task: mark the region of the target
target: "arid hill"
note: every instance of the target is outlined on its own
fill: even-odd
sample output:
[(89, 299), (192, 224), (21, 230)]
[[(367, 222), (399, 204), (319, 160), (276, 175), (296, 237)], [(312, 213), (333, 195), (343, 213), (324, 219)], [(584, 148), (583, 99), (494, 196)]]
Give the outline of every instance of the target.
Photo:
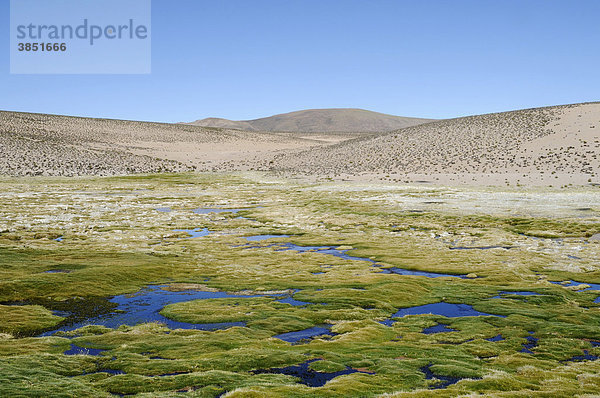
[(414, 182), (418, 181), (447, 184), (499, 185), (509, 184), (536, 185), (600, 184), (600, 102), (514, 111), (430, 122), (385, 133), (322, 133), (247, 131), (176, 124), (167, 124), (35, 114), (0, 111), (0, 175), (114, 175), (152, 172), (261, 170), (311, 179), (327, 178), (371, 181)]
[(355, 139), (330, 146), (294, 154), (279, 154), (271, 164), (272, 169), (289, 173), (358, 179), (381, 179), (393, 181), (410, 181), (423, 180), (433, 182), (491, 184), (518, 183), (543, 185), (574, 184), (598, 181), (600, 169), (600, 102), (531, 109), (438, 121), (406, 128), (382, 135)]
[(300, 134), (284, 133), (252, 132), (174, 124), (154, 123), (0, 111), (0, 175), (20, 176), (29, 175), (69, 176), (82, 175), (115, 175), (156, 172), (173, 172), (194, 170), (205, 171), (218, 171), (227, 165), (233, 164), (235, 168), (246, 169), (253, 167), (255, 161), (249, 163), (245, 160), (270, 158), (281, 150), (294, 150), (335, 143), (357, 136), (350, 134), (323, 134), (304, 137)]
[(276, 115), (269, 117), (251, 120), (237, 121), (218, 118), (209, 118), (196, 121), (188, 124), (198, 126), (237, 129), (252, 131), (313, 132), (386, 132), (430, 122), (432, 119), (424, 119), (396, 116), (358, 109), (311, 109)]

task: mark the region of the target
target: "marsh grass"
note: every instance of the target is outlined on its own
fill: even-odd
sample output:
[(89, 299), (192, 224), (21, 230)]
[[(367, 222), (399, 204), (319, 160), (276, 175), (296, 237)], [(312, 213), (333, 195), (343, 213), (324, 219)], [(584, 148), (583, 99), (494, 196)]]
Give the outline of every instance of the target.
[[(600, 245), (585, 243), (585, 238), (600, 231), (593, 214), (572, 218), (555, 214), (519, 216), (429, 210), (417, 213), (379, 199), (389, 188), (354, 189), (346, 186), (304, 185), (257, 176), (213, 174), (175, 174), (81, 179), (48, 178), (0, 180), (0, 304), (0, 396), (65, 396), (100, 397), (112, 394), (138, 394), (142, 397), (161, 396), (241, 397), (378, 396), (452, 396), (482, 393), (488, 396), (568, 396), (600, 393), (599, 363), (563, 362), (584, 352), (599, 356), (600, 350), (589, 342), (600, 340), (598, 292), (577, 290), (548, 282), (567, 280), (600, 283)], [(93, 325), (47, 337), (32, 337), (71, 321), (84, 321), (99, 313), (110, 314), (116, 307), (108, 300), (115, 295), (135, 294), (149, 285), (167, 285), (170, 290), (202, 289), (261, 296), (186, 301), (166, 306), (160, 313), (171, 319), (191, 323), (246, 322), (246, 326), (213, 331), (168, 328), (158, 322), (112, 328)], [(380, 324), (402, 308), (442, 302), (472, 305), (475, 310), (505, 317), (489, 316), (449, 318), (427, 314), (395, 318), (391, 326)], [(337, 377), (320, 387), (307, 387), (291, 376), (252, 372), (301, 364), (313, 359), (310, 370), (333, 373), (350, 367), (362, 371)], [(277, 334), (302, 330), (325, 324), (331, 325), (331, 334), (292, 344), (273, 337)], [(342, 247), (350, 255), (378, 262), (349, 260), (318, 252), (282, 250), (279, 244)], [(471, 274), (472, 279), (434, 278), (381, 273), (385, 267), (453, 274)], [(403, 199), (437, 200), (445, 194), (444, 189), (401, 189)], [(434, 375), (461, 379), (443, 390), (431, 390), (439, 381), (426, 379), (421, 368), (429, 366)], [(85, 348), (107, 350), (98, 355), (62, 355), (73, 344)], [(175, 229), (209, 228), (212, 234), (189, 240)], [(238, 213), (195, 214), (193, 208), (246, 208)], [(277, 302), (273, 291), (310, 303), (301, 307)], [(423, 330), (441, 322), (457, 332), (424, 334)], [(508, 246), (512, 249), (450, 250), (453, 246), (496, 246)], [(264, 234), (290, 236), (249, 243), (244, 237)], [(539, 339), (531, 354), (520, 352), (529, 335)], [(535, 291), (539, 296), (504, 295), (499, 299), (491, 298), (505, 291)], [(154, 210), (170, 206), (171, 213)], [(500, 334), (503, 341), (487, 341)]]

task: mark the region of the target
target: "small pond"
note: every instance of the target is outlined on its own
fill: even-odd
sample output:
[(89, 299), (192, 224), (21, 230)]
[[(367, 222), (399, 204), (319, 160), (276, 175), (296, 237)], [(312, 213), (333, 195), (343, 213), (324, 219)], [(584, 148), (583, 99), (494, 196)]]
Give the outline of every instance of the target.
[(455, 277), (463, 279), (467, 279), (466, 275), (451, 274), (437, 273), (431, 272), (410, 270), (394, 267), (390, 268), (382, 268), (382, 273), (386, 274), (390, 274), (392, 273), (401, 275), (418, 276), (424, 276), (429, 278), (448, 277)]
[(70, 349), (64, 352), (64, 355), (84, 355), (97, 356), (108, 350), (102, 349), (98, 349), (81, 347), (76, 345), (77, 344), (71, 344)]
[(223, 213), (231, 213), (235, 214), (243, 210), (247, 210), (249, 209), (239, 208), (230, 209), (222, 208), (199, 208), (191, 210), (195, 213), (198, 214)]
[(348, 367), (346, 369), (335, 372), (318, 372), (309, 368), (310, 364), (319, 360), (315, 359), (304, 362), (302, 364), (279, 368), (274, 368), (257, 370), (252, 373), (257, 374), (283, 374), (299, 378), (301, 383), (311, 387), (320, 387), (325, 385), (329, 381), (339, 376), (360, 372), (363, 373), (372, 374), (369, 372), (361, 371)]
[(569, 281), (550, 281), (550, 283), (560, 285), (566, 287), (570, 287), (582, 285), (589, 285), (589, 287), (584, 289), (578, 290), (579, 291), (600, 290), (600, 284), (591, 283), (585, 282), (578, 282), (571, 280), (567, 280)]
[(191, 290), (179, 291), (171, 291), (165, 290), (166, 286), (150, 286), (134, 294), (127, 294), (113, 297), (107, 301), (114, 306), (110, 312), (73, 323), (45, 333), (43, 335), (51, 335), (59, 331), (71, 331), (87, 325), (101, 325), (111, 328), (116, 328), (123, 324), (133, 326), (140, 323), (157, 322), (164, 323), (170, 328), (210, 330), (223, 329), (235, 326), (245, 326), (245, 322), (210, 323), (204, 324), (198, 324), (174, 321), (163, 316), (159, 313), (166, 305), (181, 302), (202, 299), (225, 298), (242, 298), (261, 297), (261, 295), (237, 295), (224, 292), (215, 292)]
[(429, 387), (431, 389), (441, 389), (445, 388), (462, 380), (462, 378), (447, 376), (438, 375), (433, 373), (431, 369), (432, 364), (430, 364), (421, 368), (420, 367), (420, 371), (424, 373), (426, 380), (436, 380), (439, 382)]
[(455, 304), (442, 302), (406, 308), (401, 309), (392, 316), (392, 318), (397, 318), (409, 315), (415, 315), (428, 314), (439, 315), (447, 317), (456, 317), (479, 316), (490, 316), (503, 317), (505, 316), (480, 312), (474, 309), (471, 305), (465, 304)]
[(538, 339), (533, 336), (534, 332), (529, 330), (529, 335), (527, 336), (526, 337), (527, 342), (522, 344), (522, 349), (519, 351), (523, 353), (534, 354), (531, 350), (537, 346)]
[(449, 386), (457, 383), (463, 379), (456, 377), (446, 376), (442, 376), (434, 374), (431, 370), (431, 364), (428, 365), (423, 367), (419, 370), (425, 374), (425, 380), (438, 380), (438, 383), (431, 386), (428, 388), (435, 390), (448, 387)]
[(257, 235), (253, 236), (245, 237), (246, 240), (251, 241), (261, 241), (276, 238), (288, 238), (291, 236), (287, 235)]
[(280, 299), (276, 300), (277, 302), (289, 304), (293, 306), (301, 306), (306, 305), (313, 304), (313, 303), (301, 301), (297, 300), (292, 297), (287, 297), (289, 298)]
[(447, 324), (441, 324), (442, 323), (423, 329), (422, 332), (424, 334), (434, 334), (448, 332), (458, 332), (458, 330), (450, 328), (449, 328)]
[(191, 236), (181, 239), (187, 239), (196, 238), (208, 235), (212, 233), (206, 228), (200, 229), (202, 228), (196, 228), (194, 229), (177, 229), (172, 231), (177, 232), (185, 232), (189, 234)]
[(273, 336), (274, 337), (284, 341), (292, 343), (296, 343), (302, 340), (306, 340), (311, 339), (318, 336), (331, 336), (335, 335), (331, 331), (331, 325), (324, 325), (322, 326), (317, 326), (302, 330), (292, 332), (284, 333)]

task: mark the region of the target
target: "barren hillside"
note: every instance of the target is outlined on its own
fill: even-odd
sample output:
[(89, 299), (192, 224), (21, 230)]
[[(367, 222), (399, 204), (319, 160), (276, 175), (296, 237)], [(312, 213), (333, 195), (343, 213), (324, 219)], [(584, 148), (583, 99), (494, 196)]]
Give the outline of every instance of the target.
[(0, 175), (110, 175), (153, 172), (264, 170), (311, 178), (330, 178), (375, 181), (421, 181), (450, 184), (498, 185), (509, 184), (538, 185), (558, 185), (600, 183), (598, 172), (600, 168), (600, 102), (523, 110), (437, 121), (401, 129), (388, 133), (343, 133), (263, 132), (194, 126), (8, 112), (0, 112)]
[(429, 119), (424, 119), (396, 116), (359, 109), (311, 109), (276, 115), (269, 117), (251, 120), (237, 121), (218, 118), (209, 118), (196, 121), (188, 124), (209, 127), (217, 127), (257, 131), (313, 132), (386, 132), (433, 121)]
[(310, 138), (288, 133), (251, 132), (175, 124), (168, 124), (11, 112), (0, 112), (0, 175), (61, 175), (65, 176), (84, 175), (113, 175), (155, 172), (174, 172), (191, 170), (208, 171), (219, 171), (223, 163), (228, 162), (241, 169), (253, 167), (245, 159), (262, 159), (284, 150), (290, 151), (339, 142), (356, 136), (342, 134), (316, 135)]
[(589, 103), (522, 110), (439, 121), (403, 129), (387, 134), (348, 141), (336, 145), (295, 154), (281, 154), (273, 161), (273, 169), (292, 173), (356, 179), (419, 180), (450, 182), (553, 184), (596, 182), (600, 168), (600, 103)]

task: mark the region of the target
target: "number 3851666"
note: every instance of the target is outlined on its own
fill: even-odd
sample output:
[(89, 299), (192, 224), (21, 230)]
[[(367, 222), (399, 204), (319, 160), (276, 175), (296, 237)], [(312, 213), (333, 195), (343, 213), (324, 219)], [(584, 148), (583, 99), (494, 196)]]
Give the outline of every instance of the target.
[(18, 43), (18, 51), (24, 51), (28, 52), (31, 51), (35, 52), (39, 51), (46, 52), (63, 52), (67, 50), (66, 43)]

